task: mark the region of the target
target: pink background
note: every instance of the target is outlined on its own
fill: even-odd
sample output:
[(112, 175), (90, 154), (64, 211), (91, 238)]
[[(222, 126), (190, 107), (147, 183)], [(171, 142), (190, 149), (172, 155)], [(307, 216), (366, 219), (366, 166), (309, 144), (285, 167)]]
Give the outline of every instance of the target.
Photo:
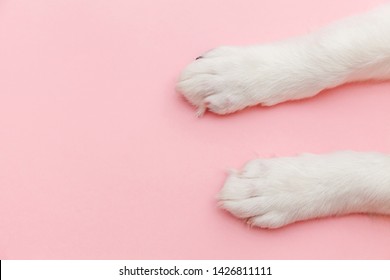
[(202, 52), (219, 45), (261, 43), (307, 32), (340, 17), (363, 11), (385, 1), (375, 0), (296, 0), (292, 1), (272, 0), (166, 0), (162, 1), (96, 0), (1, 0), (0, 8), (0, 259), (324, 259), (390, 259), (390, 218), (361, 215), (302, 222), (277, 230), (251, 229), (216, 206), (215, 195), (222, 186), (227, 168), (238, 167), (255, 156), (290, 155), (302, 152), (320, 153), (344, 149), (390, 152), (390, 83), (368, 83), (346, 86), (328, 91), (313, 99), (283, 104), (272, 108), (254, 108), (230, 116), (220, 117), (210, 114), (199, 120), (195, 117), (193, 108), (181, 99), (174, 90), (175, 80), (183, 67)]

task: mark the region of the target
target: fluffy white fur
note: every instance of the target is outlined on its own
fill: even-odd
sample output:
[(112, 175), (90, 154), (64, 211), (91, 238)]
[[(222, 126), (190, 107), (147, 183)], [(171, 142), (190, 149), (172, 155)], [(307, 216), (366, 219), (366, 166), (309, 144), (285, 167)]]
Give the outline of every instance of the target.
[[(207, 110), (220, 114), (231, 113), (246, 107), (260, 104), (268, 106), (289, 100), (311, 97), (323, 90), (353, 81), (390, 79), (390, 5), (388, 4), (365, 14), (348, 18), (309, 35), (271, 44), (245, 47), (220, 47), (205, 54), (199, 59), (190, 64), (181, 74), (177, 87), (187, 100), (198, 108), (197, 115), (201, 115)], [(304, 155), (288, 158), (259, 159), (250, 162), (239, 172), (234, 172), (228, 177), (219, 197), (221, 206), (236, 216), (247, 220), (252, 225), (269, 228), (276, 228), (297, 221), (318, 217), (354, 213), (367, 213), (390, 214), (390, 157), (376, 153), (360, 153), (348, 151), (325, 155)]]
[(248, 223), (252, 225), (269, 228), (276, 228), (296, 221), (319, 217), (352, 213), (367, 213), (390, 214), (390, 157), (375, 153), (360, 153), (349, 151), (345, 151), (324, 155), (305, 154), (295, 157), (251, 160), (241, 171), (231, 173), (219, 195), (220, 203), (222, 207), (238, 217), (248, 219)]

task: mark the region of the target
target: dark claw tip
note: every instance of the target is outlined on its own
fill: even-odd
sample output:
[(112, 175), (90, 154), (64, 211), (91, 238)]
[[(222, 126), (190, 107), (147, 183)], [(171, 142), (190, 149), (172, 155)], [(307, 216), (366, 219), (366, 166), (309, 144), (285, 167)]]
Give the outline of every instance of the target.
[(197, 60), (203, 58), (203, 56), (199, 56), (194, 60)]

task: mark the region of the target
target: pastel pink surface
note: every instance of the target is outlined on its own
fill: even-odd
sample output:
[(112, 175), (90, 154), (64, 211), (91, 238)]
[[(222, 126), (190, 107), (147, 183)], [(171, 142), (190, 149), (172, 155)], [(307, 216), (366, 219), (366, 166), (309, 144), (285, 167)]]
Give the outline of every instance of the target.
[(346, 259), (390, 259), (390, 218), (361, 215), (324, 219), (299, 223), (277, 230), (251, 229), (216, 206), (215, 196), (223, 183), (226, 169), (239, 166), (257, 156), (285, 156), (305, 152), (319, 153), (347, 149), (366, 151), (390, 152), (389, 83), (368, 83), (344, 86), (309, 100), (287, 103), (271, 108), (253, 108), (231, 116), (221, 117), (209, 114), (198, 120), (192, 108), (176, 94), (174, 89), (176, 78), (183, 67), (202, 52), (219, 45), (263, 43), (307, 32), (336, 19), (365, 10), (385, 1), (375, 0), (287, 1), (243, 0), (239, 1), (197, 0), (134, 1), (72, 0), (4, 0), (0, 5), (0, 259)]

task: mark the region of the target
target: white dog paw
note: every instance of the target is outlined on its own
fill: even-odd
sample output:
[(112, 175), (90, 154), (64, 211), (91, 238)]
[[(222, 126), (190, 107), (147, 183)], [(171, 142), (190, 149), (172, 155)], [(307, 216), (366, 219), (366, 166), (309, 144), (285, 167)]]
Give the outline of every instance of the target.
[(303, 59), (304, 53), (300, 48), (286, 44), (246, 47), (221, 47), (204, 54), (185, 68), (181, 75), (177, 84), (177, 90), (192, 104), (198, 108), (198, 115), (202, 114), (207, 110), (220, 114), (231, 113), (249, 106), (253, 106), (258, 104), (269, 106), (288, 100), (297, 99), (314, 95), (322, 89), (320, 82), (312, 78), (313, 70), (307, 71), (308, 64), (307, 60)]
[(360, 212), (369, 213), (382, 213), (389, 211), (388, 202), (389, 193), (388, 189), (389, 177), (387, 173), (388, 163), (384, 157), (376, 154), (355, 153), (346, 151), (325, 155), (315, 155), (307, 154), (295, 157), (282, 158), (260, 159), (251, 161), (239, 172), (231, 172), (219, 194), (219, 205), (234, 215), (239, 218), (246, 219), (249, 224), (264, 228), (277, 228), (295, 222), (320, 217)]
[[(300, 177), (293, 174), (290, 163), (284, 162), (275, 163), (275, 159), (259, 160), (250, 161), (240, 172), (232, 172), (227, 179), (222, 189), (219, 194), (219, 203), (220, 207), (228, 211), (238, 218), (245, 219), (249, 225), (265, 228), (277, 228), (296, 221), (308, 218), (309, 217), (302, 211), (314, 206), (309, 204), (305, 205), (302, 199), (309, 195), (313, 195), (310, 192), (311, 187), (309, 178)], [(316, 197), (311, 198), (316, 200)]]

